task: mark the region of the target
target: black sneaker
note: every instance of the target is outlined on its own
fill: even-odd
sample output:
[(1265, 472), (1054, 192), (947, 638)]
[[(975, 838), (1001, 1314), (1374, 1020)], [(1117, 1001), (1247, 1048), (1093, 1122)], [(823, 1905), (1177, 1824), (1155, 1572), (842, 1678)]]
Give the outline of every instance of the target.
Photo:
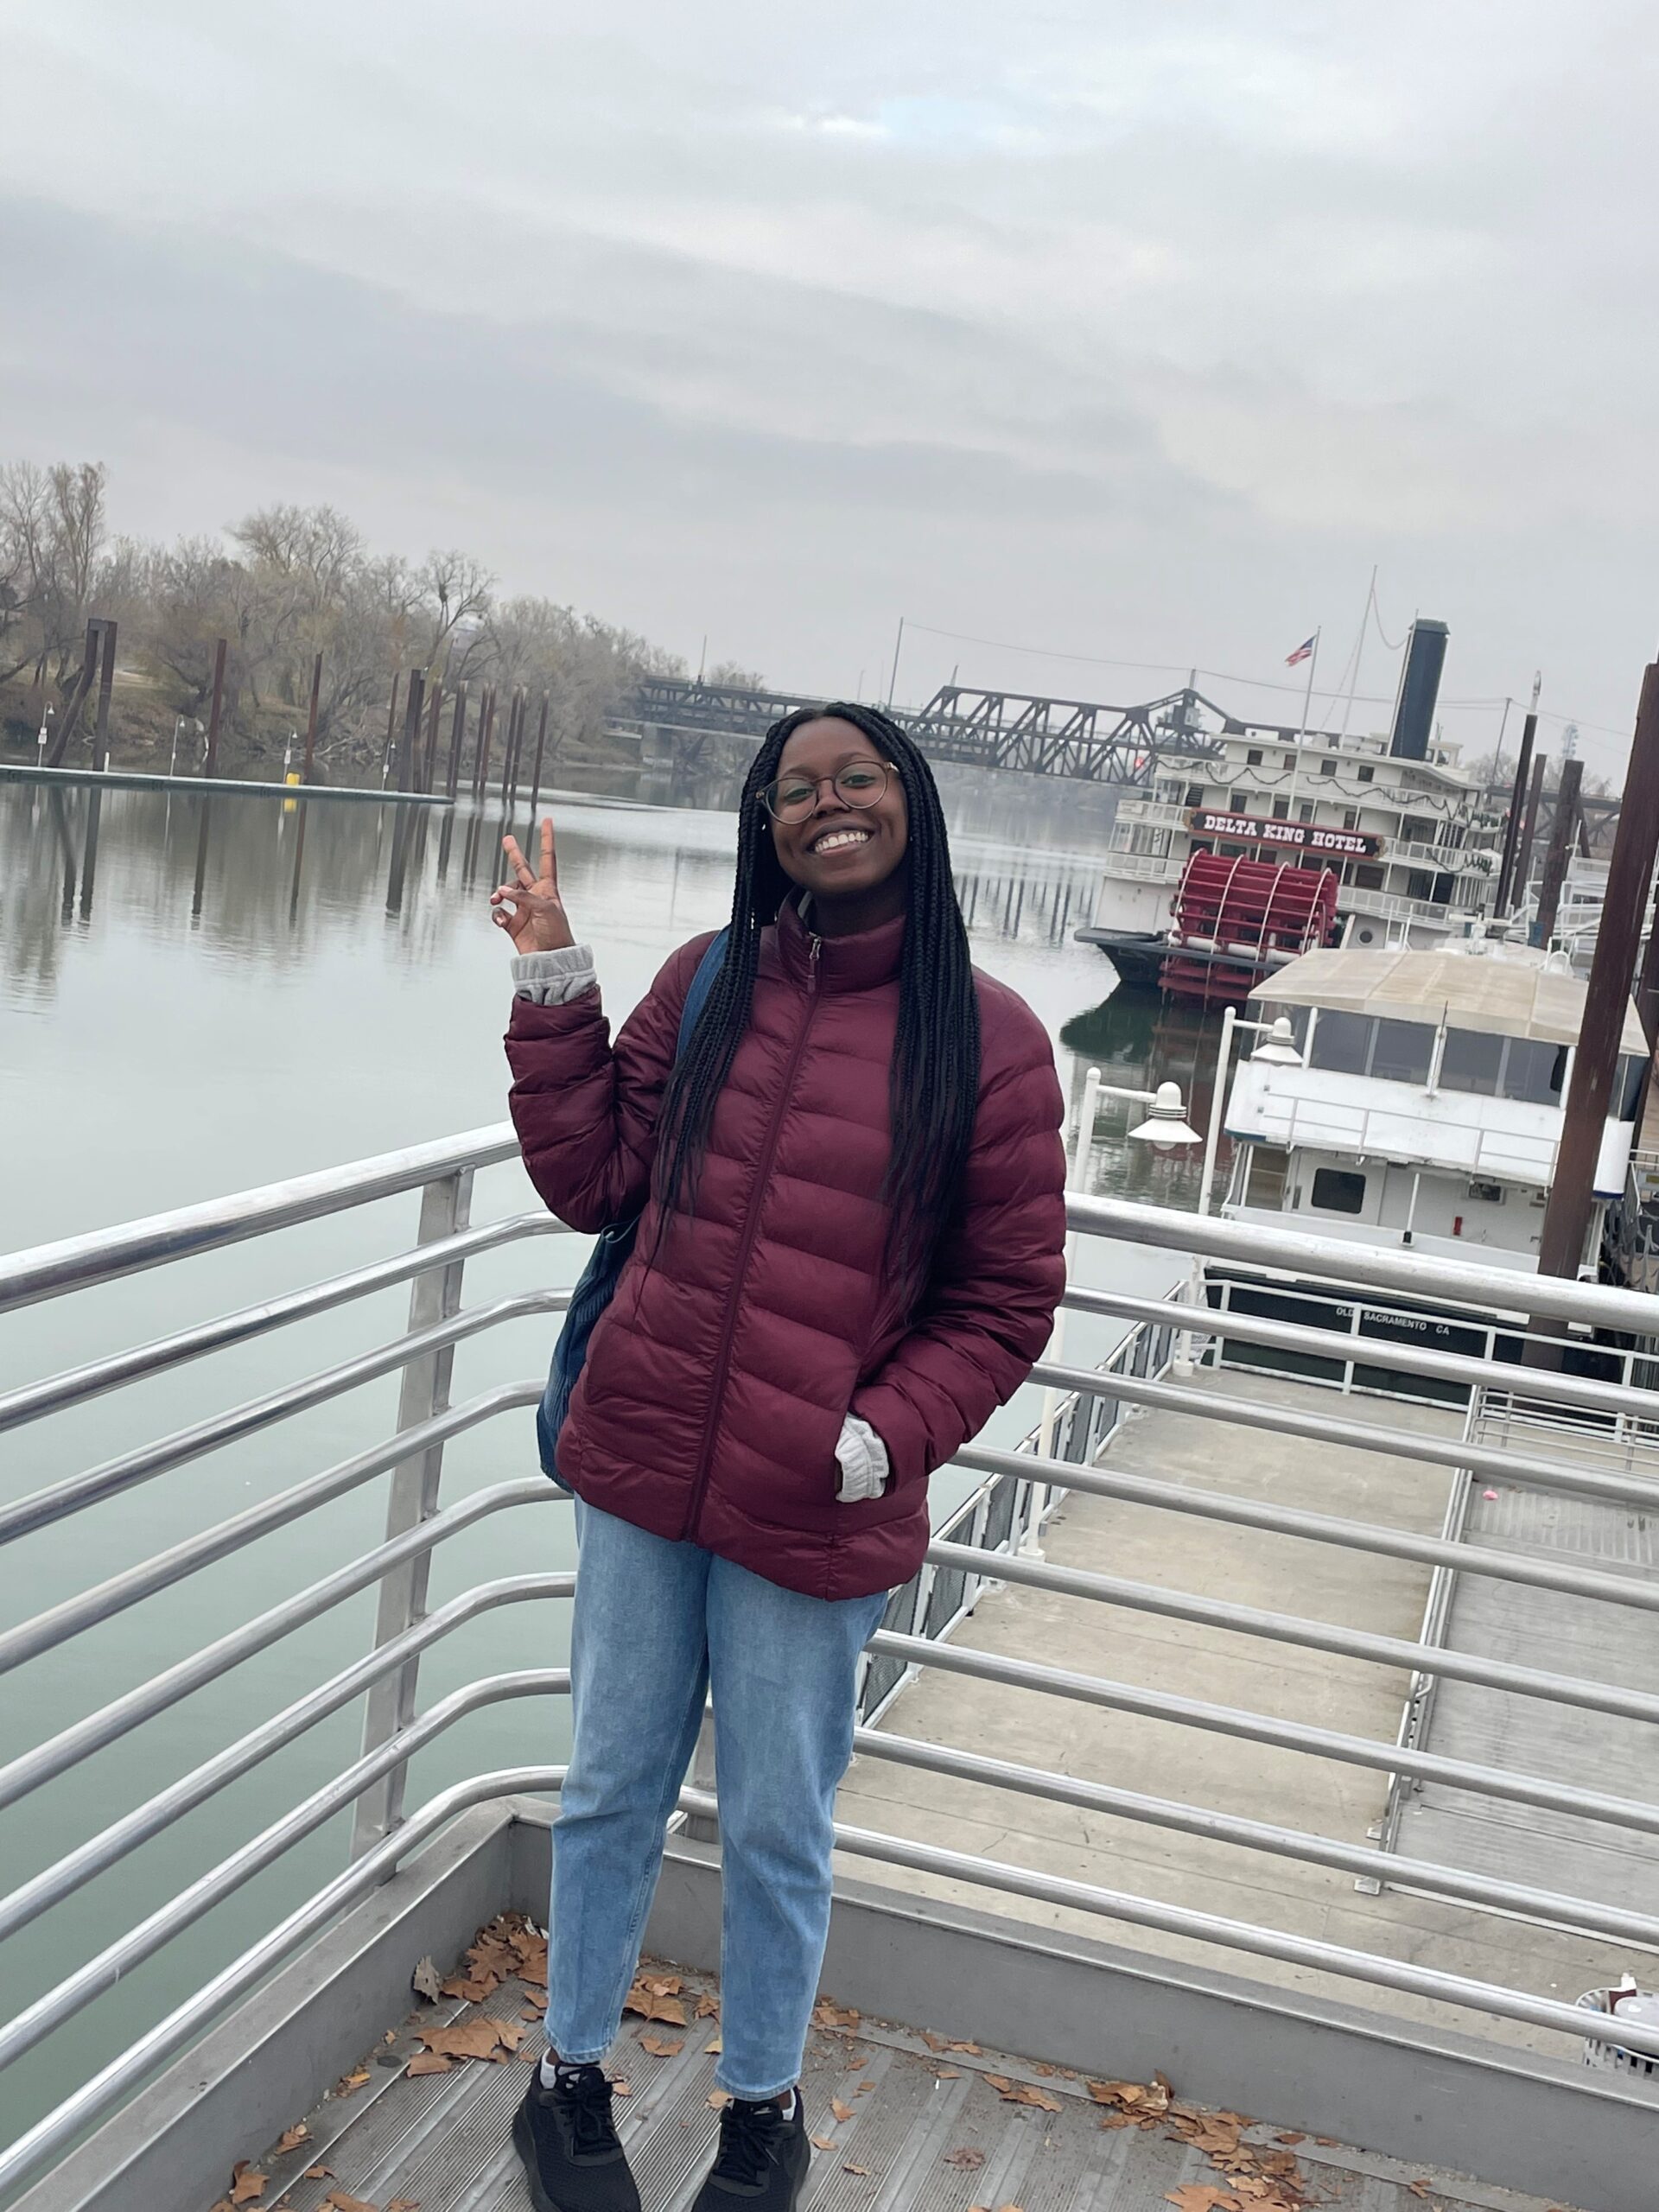
[(719, 2152), (712, 2169), (695, 2200), (690, 2212), (731, 2212), (741, 2203), (754, 2212), (795, 2212), (809, 2171), (811, 2154), (806, 2133), (801, 2097), (797, 2091), (789, 2116), (773, 2101), (758, 2104), (733, 2100), (721, 2109)]
[(612, 2086), (598, 2064), (563, 2069), (557, 2087), (544, 2087), (538, 2067), (512, 2124), (512, 2139), (529, 2179), (531, 2197), (537, 2212), (641, 2212), (640, 2199), (612, 2118)]

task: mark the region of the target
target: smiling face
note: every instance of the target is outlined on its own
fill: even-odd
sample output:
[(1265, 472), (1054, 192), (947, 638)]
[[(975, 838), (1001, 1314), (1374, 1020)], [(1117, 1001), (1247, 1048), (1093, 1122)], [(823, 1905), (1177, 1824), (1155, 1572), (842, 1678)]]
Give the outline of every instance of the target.
[[(830, 716), (805, 722), (791, 735), (781, 755), (774, 790), (784, 798), (815, 784), (816, 792), (803, 820), (769, 822), (779, 864), (791, 880), (808, 891), (826, 918), (840, 916), (849, 927), (869, 927), (904, 910), (904, 868), (908, 845), (908, 811), (899, 775), (876, 745), (850, 724)], [(887, 787), (868, 805), (853, 803), (864, 798), (859, 771)], [(840, 775), (847, 789), (837, 789), (834, 779)]]

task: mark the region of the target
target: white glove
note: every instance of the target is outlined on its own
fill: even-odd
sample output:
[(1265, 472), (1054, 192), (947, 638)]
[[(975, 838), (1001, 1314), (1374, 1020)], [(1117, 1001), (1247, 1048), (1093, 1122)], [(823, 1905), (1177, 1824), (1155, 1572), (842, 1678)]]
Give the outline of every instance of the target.
[(842, 1478), (837, 1495), (840, 1503), (858, 1503), (882, 1496), (890, 1480), (890, 1465), (886, 1447), (873, 1427), (849, 1414), (844, 1420), (835, 1451)]

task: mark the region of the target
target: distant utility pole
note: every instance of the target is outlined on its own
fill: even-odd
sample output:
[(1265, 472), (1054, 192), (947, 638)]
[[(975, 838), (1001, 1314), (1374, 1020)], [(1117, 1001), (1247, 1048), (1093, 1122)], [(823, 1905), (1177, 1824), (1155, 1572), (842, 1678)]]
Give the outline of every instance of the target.
[(896, 689), (896, 684), (906, 619), (901, 614), (899, 620), (895, 646), (887, 702), (889, 708), (893, 705)]

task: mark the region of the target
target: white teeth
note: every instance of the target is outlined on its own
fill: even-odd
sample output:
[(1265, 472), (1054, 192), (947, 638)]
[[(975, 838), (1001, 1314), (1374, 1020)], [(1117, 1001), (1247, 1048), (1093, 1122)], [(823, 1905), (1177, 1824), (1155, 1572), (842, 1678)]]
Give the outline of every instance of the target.
[(832, 833), (820, 839), (813, 848), (815, 852), (822, 853), (868, 842), (871, 833), (856, 830), (848, 830), (841, 832)]

